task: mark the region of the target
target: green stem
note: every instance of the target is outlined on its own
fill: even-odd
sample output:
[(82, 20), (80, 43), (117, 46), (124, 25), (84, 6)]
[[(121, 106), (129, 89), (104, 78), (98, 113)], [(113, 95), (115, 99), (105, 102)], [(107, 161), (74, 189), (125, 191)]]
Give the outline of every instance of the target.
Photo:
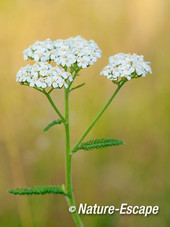
[(71, 88), (69, 92), (70, 92), (85, 85), (85, 83), (83, 83), (79, 85), (75, 87), (73, 87), (72, 90)]
[(55, 88), (51, 88), (49, 92), (46, 93), (50, 94), (54, 89)]
[(51, 97), (48, 93), (44, 93), (48, 99), (51, 104), (53, 108), (56, 112), (63, 122), (65, 122), (65, 120), (63, 116), (58, 109), (51, 98)]
[[(68, 196), (67, 198), (69, 203), (69, 206), (75, 206), (74, 198), (73, 193), (72, 183), (71, 168), (71, 161), (72, 157), (70, 154), (70, 142), (69, 117), (69, 88), (65, 89), (65, 124), (65, 128), (66, 146), (66, 185)], [(75, 222), (78, 227), (83, 227), (83, 224), (77, 212), (77, 211), (73, 212), (72, 214)]]
[(71, 154), (75, 153), (74, 152), (87, 135), (99, 119), (108, 107), (118, 92), (123, 85), (126, 81), (122, 81), (118, 86), (117, 88), (109, 100), (98, 114), (96, 117), (87, 129), (79, 140), (76, 144), (71, 151)]
[[(42, 93), (43, 93), (45, 92), (37, 87), (31, 87), (41, 92)], [(28, 86), (29, 88), (29, 85), (27, 84), (21, 83), (22, 86)]]

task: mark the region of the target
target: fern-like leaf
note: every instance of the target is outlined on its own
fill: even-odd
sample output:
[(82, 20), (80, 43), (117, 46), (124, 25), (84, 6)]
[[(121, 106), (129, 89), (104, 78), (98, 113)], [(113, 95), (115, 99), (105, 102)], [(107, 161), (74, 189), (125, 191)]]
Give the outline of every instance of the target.
[(22, 188), (18, 188), (9, 190), (8, 192), (15, 195), (36, 195), (53, 194), (60, 194), (67, 195), (65, 188), (65, 186), (64, 185), (60, 186), (56, 186), (50, 185), (52, 186), (36, 186), (33, 188), (26, 188), (28, 187)]
[(80, 144), (75, 152), (78, 150), (87, 150), (96, 149), (103, 148), (111, 146), (115, 146), (124, 144), (123, 141), (116, 139), (111, 139), (101, 138), (103, 139), (98, 139), (90, 140), (86, 142)]
[(47, 126), (44, 130), (44, 132), (46, 132), (53, 126), (57, 124), (61, 124), (63, 121), (59, 119), (57, 120), (55, 120), (47, 125)]

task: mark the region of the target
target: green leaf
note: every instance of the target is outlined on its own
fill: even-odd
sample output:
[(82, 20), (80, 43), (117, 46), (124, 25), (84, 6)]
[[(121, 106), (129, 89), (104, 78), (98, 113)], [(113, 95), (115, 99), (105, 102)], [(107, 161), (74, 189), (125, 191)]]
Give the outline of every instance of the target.
[(57, 124), (59, 124), (63, 123), (63, 121), (59, 119), (57, 120), (55, 120), (47, 125), (47, 126), (44, 130), (44, 132), (46, 132), (53, 126)]
[(60, 186), (56, 186), (50, 185), (52, 186), (36, 186), (33, 188), (26, 188), (28, 187), (22, 188), (10, 189), (8, 192), (12, 194), (19, 195), (32, 195), (32, 194), (36, 195), (53, 194), (60, 194), (67, 195), (65, 188), (65, 186), (64, 185)]
[[(111, 146), (123, 145), (124, 144), (123, 141), (115, 139), (109, 139), (103, 138), (101, 139), (89, 140), (89, 141), (82, 143), (78, 146), (77, 150), (87, 150), (96, 149), (103, 148)], [(74, 152), (76, 152), (75, 150)]]

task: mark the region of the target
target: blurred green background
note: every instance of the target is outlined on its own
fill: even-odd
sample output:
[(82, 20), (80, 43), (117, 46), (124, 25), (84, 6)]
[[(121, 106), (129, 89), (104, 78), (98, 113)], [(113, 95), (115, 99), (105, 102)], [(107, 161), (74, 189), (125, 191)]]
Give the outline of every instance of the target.
[[(100, 71), (108, 62), (108, 57), (119, 52), (144, 54), (146, 61), (150, 61), (154, 73), (150, 76), (128, 82), (120, 91), (115, 100), (87, 138), (103, 137), (110, 137), (124, 140), (126, 144), (124, 146), (95, 151), (79, 152), (73, 157), (73, 183), (75, 190), (75, 197), (77, 204), (82, 203), (105, 205), (113, 205), (119, 208), (121, 203), (126, 202), (130, 205), (157, 205), (161, 208), (158, 215), (151, 215), (147, 218), (137, 215), (86, 215), (82, 216), (85, 226), (92, 227), (129, 227), (133, 226), (162, 227), (170, 226), (169, 206), (170, 202), (170, 169), (169, 164), (170, 152), (170, 78), (169, 74), (170, 70), (169, 58), (170, 48), (170, 28), (169, 24), (170, 16), (170, 0), (104, 0), (38, 0), (0, 0), (0, 7), (0, 107), (0, 227), (73, 227), (74, 225), (63, 196), (56, 195), (24, 197), (16, 197), (6, 192), (11, 188), (16, 187), (42, 185), (61, 184), (65, 182), (64, 159), (64, 127), (60, 126), (53, 127), (48, 133), (44, 133), (43, 129), (46, 125), (57, 117), (44, 96), (33, 89), (22, 86), (15, 82), (15, 76), (20, 67), (26, 65), (23, 59), (22, 51), (37, 40), (68, 38), (72, 36), (80, 35), (87, 39), (94, 39), (103, 51), (102, 56), (95, 65), (82, 71), (75, 84), (85, 82), (86, 86), (72, 93), (70, 98), (71, 136), (71, 144), (73, 145), (114, 91), (112, 83), (104, 77), (99, 76)], [(63, 112), (63, 91), (55, 91), (52, 97)]]

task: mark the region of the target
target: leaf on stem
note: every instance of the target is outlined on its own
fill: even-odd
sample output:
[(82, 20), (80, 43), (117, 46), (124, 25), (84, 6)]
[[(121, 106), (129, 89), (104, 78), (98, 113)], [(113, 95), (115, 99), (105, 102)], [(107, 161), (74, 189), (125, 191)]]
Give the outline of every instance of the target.
[(60, 186), (56, 186), (50, 185), (52, 186), (36, 186), (33, 188), (26, 188), (28, 187), (22, 188), (10, 189), (8, 192), (15, 195), (36, 195), (53, 194), (60, 194), (67, 195), (65, 188), (65, 186), (64, 185)]
[(55, 120), (47, 125), (47, 126), (44, 130), (44, 132), (46, 132), (53, 126), (57, 124), (59, 124), (63, 123), (63, 121), (59, 119), (57, 120)]
[(86, 142), (80, 144), (76, 150), (76, 151), (74, 151), (75, 153), (78, 150), (87, 150), (96, 149), (103, 148), (111, 146), (123, 145), (124, 144), (123, 141), (117, 139), (113, 139), (101, 138), (103, 139), (98, 139), (90, 140)]

